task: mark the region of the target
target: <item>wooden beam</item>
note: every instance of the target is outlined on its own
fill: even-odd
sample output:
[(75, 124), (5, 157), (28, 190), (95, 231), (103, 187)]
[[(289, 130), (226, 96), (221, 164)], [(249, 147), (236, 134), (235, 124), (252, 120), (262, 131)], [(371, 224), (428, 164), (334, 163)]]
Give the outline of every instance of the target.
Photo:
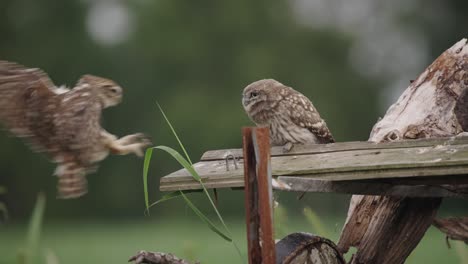
[[(417, 139), (413, 140), (405, 140), (389, 142), (379, 143), (365, 141), (343, 142), (328, 144), (320, 144), (296, 145), (289, 153), (284, 153), (282, 147), (275, 146), (271, 148), (271, 157), (286, 156), (292, 156), (335, 152), (359, 150), (370, 150), (395, 149), (395, 148), (399, 149), (423, 147), (462, 145), (468, 144), (468, 137), (445, 137), (443, 138)], [(242, 158), (242, 149), (222, 149), (220, 150), (211, 150), (204, 153), (200, 159), (202, 161), (225, 160), (227, 155), (232, 155), (236, 157)]]
[(445, 188), (442, 186), (412, 185), (397, 185), (393, 183), (373, 181), (336, 181), (316, 180), (308, 178), (296, 177), (278, 177), (278, 182), (281, 183), (276, 189), (286, 191), (318, 192), (327, 193), (353, 194), (372, 195), (407, 197), (443, 197), (468, 198), (468, 194), (464, 192), (459, 192)]
[[(440, 184), (454, 184), (467, 182), (468, 168), (468, 142), (466, 138), (448, 138), (435, 140), (415, 140), (415, 145), (410, 142), (398, 142), (377, 144), (364, 142), (354, 143), (356, 148), (352, 147), (347, 143), (339, 143), (324, 145), (312, 145), (307, 147), (321, 149), (318, 153), (310, 154), (314, 151), (309, 149), (308, 154), (294, 155), (287, 154), (283, 155), (277, 154), (272, 159), (272, 175), (276, 177), (281, 176), (308, 177), (316, 180), (343, 181), (390, 179), (401, 179), (410, 178), (414, 180), (416, 184), (426, 184), (429, 178), (437, 179)], [(214, 161), (215, 154), (210, 154), (211, 160), (198, 162), (194, 166), (204, 182), (207, 188), (223, 188), (242, 187), (244, 183), (243, 170), (244, 162), (242, 158), (237, 161), (237, 167), (229, 160), (229, 170), (226, 169), (226, 160), (219, 155)], [(188, 190), (201, 188), (198, 182), (194, 181), (191, 175), (186, 170), (182, 169), (162, 178), (160, 187), (161, 191)], [(222, 153), (236, 157), (231, 150), (219, 150), (217, 155)], [(327, 149), (327, 145), (334, 146), (334, 150), (329, 152), (321, 151)]]

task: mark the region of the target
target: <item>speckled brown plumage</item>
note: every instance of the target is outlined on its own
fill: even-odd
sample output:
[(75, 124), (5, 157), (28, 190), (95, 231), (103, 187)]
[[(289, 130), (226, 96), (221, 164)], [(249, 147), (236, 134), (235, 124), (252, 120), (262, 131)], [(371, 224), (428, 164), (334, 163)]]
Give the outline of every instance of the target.
[(0, 60), (0, 120), (9, 131), (14, 135), (25, 139), (35, 151), (46, 153), (58, 166), (55, 173), (59, 179), (58, 187), (59, 197), (64, 198), (73, 198), (81, 196), (87, 192), (87, 182), (85, 176), (97, 168), (96, 163), (104, 158), (111, 152), (118, 154), (126, 154), (132, 152), (141, 156), (144, 148), (151, 143), (140, 134), (130, 135), (120, 139), (109, 133), (100, 126), (101, 112), (104, 108), (116, 105), (122, 100), (122, 88), (111, 80), (91, 75), (82, 76), (75, 88), (56, 87), (44, 72), (39, 69), (31, 69), (15, 63)]
[(259, 126), (268, 126), (270, 130), (271, 141), (272, 145), (281, 145), (285, 146), (285, 150), (289, 150), (293, 146), (290, 144), (321, 143), (332, 143), (334, 140), (325, 122), (321, 117), (309, 99), (302, 94), (291, 88), (273, 79), (263, 79), (250, 84), (243, 90), (243, 106), (250, 118)]

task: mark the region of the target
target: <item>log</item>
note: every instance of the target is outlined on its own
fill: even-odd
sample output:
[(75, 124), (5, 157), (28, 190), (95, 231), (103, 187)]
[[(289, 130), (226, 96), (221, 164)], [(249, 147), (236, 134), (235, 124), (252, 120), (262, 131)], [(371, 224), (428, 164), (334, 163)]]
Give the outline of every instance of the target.
[[(368, 141), (377, 142), (397, 141), (404, 139), (412, 139), (453, 136), (465, 131), (468, 126), (466, 121), (468, 108), (466, 90), (468, 83), (468, 49), (467, 40), (463, 39), (442, 54), (405, 90), (396, 103), (391, 106), (383, 118), (374, 125)], [(380, 196), (367, 196), (355, 195), (351, 200), (346, 221), (338, 245), (339, 249), (346, 253), (351, 246), (357, 247), (357, 251), (354, 255), (350, 263), (403, 263), (422, 238), (428, 228), (431, 224), (441, 202), (441, 198), (404, 198)]]

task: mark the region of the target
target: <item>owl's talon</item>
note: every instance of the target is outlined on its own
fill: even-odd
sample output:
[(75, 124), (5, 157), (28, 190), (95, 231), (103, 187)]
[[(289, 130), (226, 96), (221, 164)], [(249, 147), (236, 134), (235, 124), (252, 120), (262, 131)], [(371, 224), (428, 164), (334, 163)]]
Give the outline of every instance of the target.
[(288, 153), (293, 149), (294, 145), (293, 143), (289, 142), (286, 143), (286, 144), (282, 146), (282, 149), (283, 153)]
[(145, 144), (151, 145), (152, 143), (151, 138), (149, 136), (142, 134), (142, 137), (140, 139), (140, 143)]
[(139, 157), (143, 157), (146, 150), (146, 148), (150, 147), (152, 144), (151, 140), (150, 142), (147, 138), (143, 141), (139, 143), (135, 151), (135, 154)]
[(137, 134), (133, 134), (125, 136), (117, 140), (119, 145), (129, 145), (137, 143), (146, 142), (150, 139), (144, 134), (142, 133), (135, 133)]
[(139, 157), (143, 157), (144, 155), (143, 150), (139, 148), (134, 151), (135, 155)]
[(457, 138), (459, 138), (468, 137), (468, 132), (462, 132), (460, 133), (455, 136)]

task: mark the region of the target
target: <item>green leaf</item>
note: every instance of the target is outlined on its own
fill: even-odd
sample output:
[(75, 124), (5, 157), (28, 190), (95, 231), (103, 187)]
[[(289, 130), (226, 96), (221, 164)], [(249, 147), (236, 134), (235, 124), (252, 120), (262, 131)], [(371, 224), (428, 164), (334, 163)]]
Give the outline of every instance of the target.
[(149, 204), (148, 185), (148, 172), (152, 154), (153, 150), (152, 148), (148, 148), (145, 153), (144, 163), (143, 178), (144, 195), (146, 208), (146, 211), (149, 215)]
[[(154, 148), (159, 149), (166, 151), (175, 159), (188, 171), (197, 182), (199, 182), (202, 188), (219, 219), (226, 231), (231, 237), (231, 233), (224, 221), (208, 191), (202, 182), (201, 178), (192, 165), (193, 164), (186, 150), (172, 125), (159, 104), (157, 103), (159, 109), (170, 128), (172, 132), (179, 144), (185, 155), (185, 158), (172, 148), (165, 146), (159, 146)], [(239, 248), (234, 240), (228, 240), (232, 242), (239, 255), (245, 264), (245, 259), (243, 258)], [(163, 201), (177, 197), (173, 194), (168, 197), (162, 199), (154, 203), (158, 203)], [(200, 218), (204, 219), (209, 221), (209, 219), (198, 211)], [(186, 201), (189, 201), (186, 196), (181, 193)], [(216, 230), (210, 227), (214, 231), (219, 234)], [(214, 227), (214, 225), (211, 226)]]
[(170, 200), (181, 196), (183, 192), (185, 194), (196, 192), (201, 192), (201, 190), (185, 190), (183, 191), (175, 191), (168, 194), (166, 194), (160, 199), (156, 201), (149, 205), (149, 208), (158, 204), (162, 202)]
[(185, 159), (182, 155), (175, 150), (169, 147), (165, 146), (156, 146), (155, 149), (159, 149), (164, 151), (168, 153), (169, 154), (180, 163), (183, 167), (189, 171), (192, 176), (196, 181), (201, 182), (201, 178), (200, 177), (193, 167), (190, 162)]
[(171, 130), (179, 144), (179, 145), (183, 151), (186, 158), (190, 164), (193, 164), (187, 152), (177, 134), (171, 123), (165, 114), (165, 113), (159, 104), (158, 102), (157, 105), (165, 120), (169, 126)]
[(216, 227), (200, 210), (181, 192), (180, 192), (182, 196), (186, 202), (189, 207), (197, 214), (199, 218), (207, 224), (209, 228), (220, 236), (224, 239), (229, 242), (232, 242), (232, 240), (229, 236), (225, 234)]

